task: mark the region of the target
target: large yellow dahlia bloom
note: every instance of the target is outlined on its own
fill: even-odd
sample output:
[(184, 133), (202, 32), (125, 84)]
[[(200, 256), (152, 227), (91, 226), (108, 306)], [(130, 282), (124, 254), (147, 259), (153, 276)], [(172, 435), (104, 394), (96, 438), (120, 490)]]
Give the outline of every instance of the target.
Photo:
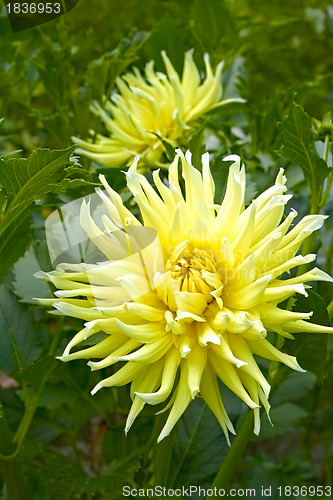
[(167, 74), (154, 71), (154, 61), (150, 61), (145, 67), (145, 78), (136, 67), (133, 73), (128, 73), (121, 78), (117, 78), (116, 82), (119, 93), (113, 93), (104, 110), (96, 103), (92, 109), (103, 121), (111, 137), (97, 135), (95, 144), (73, 136), (74, 141), (79, 145), (77, 152), (87, 156), (106, 167), (117, 167), (131, 163), (136, 155), (140, 155), (140, 165), (157, 163), (165, 149), (158, 136), (176, 147), (180, 138), (192, 131), (196, 120), (205, 113), (217, 107), (240, 99), (221, 100), (222, 94), (221, 76), (223, 65), (222, 61), (218, 66), (214, 75), (211, 67), (208, 54), (204, 56), (206, 75), (205, 80), (201, 82), (200, 74), (193, 60), (193, 50), (189, 50), (185, 55), (183, 74), (181, 79), (166, 54), (162, 51), (162, 55)]
[[(179, 151), (169, 170), (168, 186), (162, 182), (156, 170), (153, 175), (156, 191), (137, 170), (136, 160), (126, 174), (128, 186), (141, 212), (143, 224), (124, 206), (120, 197), (100, 175), (106, 192), (97, 191), (109, 213), (101, 217), (105, 230), (101, 230), (91, 217), (89, 205), (83, 201), (80, 217), (82, 226), (88, 236), (105, 256), (106, 261), (99, 264), (60, 264), (56, 271), (44, 274), (59, 290), (55, 294), (58, 298), (41, 301), (52, 305), (61, 313), (86, 320), (85, 326), (69, 343), (60, 359), (67, 361), (81, 358), (91, 360), (88, 364), (93, 371), (121, 362), (112, 375), (96, 384), (92, 394), (104, 387), (131, 384), (132, 405), (126, 422), (126, 433), (146, 403), (153, 405), (169, 400), (167, 406), (171, 409), (158, 441), (168, 435), (191, 401), (199, 394), (215, 415), (228, 439), (228, 430), (234, 432), (219, 391), (218, 378), (254, 411), (254, 431), (258, 434), (260, 427), (259, 408), (262, 404), (268, 414), (270, 386), (254, 358), (254, 354), (270, 360), (279, 361), (293, 369), (302, 371), (296, 358), (279, 351), (266, 338), (268, 329), (290, 339), (295, 332), (333, 332), (331, 328), (307, 322), (312, 313), (299, 313), (280, 309), (277, 305), (295, 293), (307, 295), (304, 283), (315, 280), (333, 281), (327, 274), (317, 268), (291, 279), (278, 279), (283, 273), (315, 259), (315, 255), (295, 255), (305, 238), (322, 226), (325, 215), (306, 216), (291, 229), (289, 229), (297, 214), (293, 209), (282, 221), (285, 205), (292, 196), (284, 194), (286, 179), (281, 168), (274, 185), (244, 208), (245, 171), (236, 155), (224, 159), (234, 162), (230, 168), (226, 192), (221, 204), (214, 203), (214, 182), (211, 176), (208, 153), (202, 156), (202, 173), (191, 165), (191, 154)], [(74, 347), (97, 332), (105, 332), (105, 338), (94, 345), (71, 352)], [(180, 159), (185, 188), (183, 192), (178, 172)]]

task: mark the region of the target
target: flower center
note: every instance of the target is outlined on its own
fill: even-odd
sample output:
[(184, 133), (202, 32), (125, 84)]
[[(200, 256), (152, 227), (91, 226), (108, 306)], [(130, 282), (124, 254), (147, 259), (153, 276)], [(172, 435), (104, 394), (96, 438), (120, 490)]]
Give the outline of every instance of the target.
[[(158, 294), (163, 301), (173, 311), (184, 308), (178, 306), (183, 294), (190, 293), (202, 295), (202, 303), (207, 305), (221, 296), (223, 285), (222, 281), (215, 264), (214, 259), (210, 252), (205, 250), (194, 248), (188, 242), (184, 242), (175, 248), (165, 265), (165, 273), (159, 277), (159, 285), (157, 289)], [(189, 297), (186, 301), (191, 300)]]
[(166, 264), (166, 272), (170, 272), (170, 278), (174, 279), (178, 284), (180, 291), (184, 292), (201, 293), (205, 295), (207, 302), (211, 302), (214, 298), (209, 294), (218, 287), (222, 287), (222, 283), (215, 266), (214, 262), (207, 251), (198, 249), (191, 250), (187, 246), (175, 260), (168, 260)]

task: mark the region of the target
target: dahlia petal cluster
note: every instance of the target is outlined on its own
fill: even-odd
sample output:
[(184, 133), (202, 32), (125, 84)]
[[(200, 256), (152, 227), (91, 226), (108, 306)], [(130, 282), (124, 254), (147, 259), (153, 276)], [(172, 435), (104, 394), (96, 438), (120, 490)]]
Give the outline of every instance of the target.
[(136, 67), (133, 72), (117, 78), (118, 93), (112, 94), (104, 110), (97, 104), (93, 105), (92, 110), (101, 118), (110, 134), (109, 138), (98, 133), (95, 144), (73, 136), (73, 141), (79, 145), (77, 152), (86, 156), (107, 167), (118, 167), (132, 162), (136, 155), (140, 155), (140, 164), (150, 164), (158, 162), (164, 150), (160, 137), (175, 147), (179, 144), (179, 139), (193, 130), (196, 120), (205, 113), (217, 107), (240, 99), (221, 100), (222, 94), (221, 74), (223, 66), (222, 62), (218, 65), (214, 74), (211, 67), (207, 53), (204, 57), (206, 76), (202, 83), (201, 76), (193, 59), (193, 50), (189, 50), (185, 55), (182, 79), (163, 50), (162, 55), (166, 70), (166, 74), (154, 71), (154, 61), (150, 61), (146, 66), (144, 77)]
[[(245, 170), (237, 156), (224, 158), (231, 163), (225, 196), (220, 204), (214, 202), (215, 186), (210, 170), (208, 153), (202, 155), (202, 172), (191, 165), (191, 154), (178, 151), (169, 169), (168, 184), (161, 181), (158, 170), (153, 173), (155, 188), (137, 170), (137, 158), (126, 174), (128, 186), (141, 212), (142, 223), (125, 207), (119, 195), (108, 184), (101, 174), (100, 179), (106, 191), (97, 191), (109, 214), (102, 216), (103, 231), (93, 220), (87, 203), (83, 201), (80, 217), (81, 224), (90, 239), (105, 256), (105, 262), (93, 264), (60, 264), (55, 271), (41, 275), (57, 287), (56, 298), (41, 301), (45, 304), (53, 304), (58, 313), (86, 320), (84, 327), (69, 343), (60, 360), (88, 359), (91, 370), (96, 370), (115, 365), (114, 373), (97, 384), (92, 394), (103, 388), (130, 384), (132, 402), (125, 428), (126, 433), (146, 403), (154, 405), (167, 401), (168, 417), (157, 441), (169, 434), (192, 400), (198, 396), (202, 397), (219, 422), (229, 443), (228, 432), (235, 433), (223, 403), (219, 388), (219, 380), (238, 396), (254, 412), (254, 432), (258, 435), (260, 428), (260, 405), (269, 413), (270, 386), (253, 355), (280, 362), (295, 370), (303, 371), (294, 357), (280, 351), (266, 339), (268, 330), (291, 339), (296, 332), (322, 332), (333, 333), (333, 329), (308, 322), (312, 314), (283, 310), (278, 305), (295, 294), (307, 295), (305, 283), (316, 280), (333, 281), (326, 273), (316, 268), (293, 278), (281, 279), (281, 275), (299, 266), (314, 261), (315, 255), (296, 255), (302, 243), (313, 231), (322, 227), (325, 215), (309, 215), (292, 227), (297, 213), (293, 210), (284, 218), (284, 209), (291, 196), (286, 194), (286, 178), (281, 168), (274, 184), (245, 207), (244, 200), (246, 183)], [(89, 347), (79, 348), (82, 341), (102, 331), (106, 338)], [(144, 229), (151, 232), (148, 240), (142, 237)]]

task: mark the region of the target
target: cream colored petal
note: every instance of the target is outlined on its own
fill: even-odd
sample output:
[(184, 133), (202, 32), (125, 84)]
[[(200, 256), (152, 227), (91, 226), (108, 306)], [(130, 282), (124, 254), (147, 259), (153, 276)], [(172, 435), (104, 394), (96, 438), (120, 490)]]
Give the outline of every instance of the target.
[(323, 271), (317, 268), (315, 268), (307, 272), (294, 278), (286, 280), (274, 280), (271, 284), (271, 286), (292, 285), (301, 283), (305, 283), (311, 281), (324, 281), (333, 282), (333, 278)]
[(289, 270), (295, 267), (313, 262), (316, 258), (316, 254), (309, 254), (305, 256), (299, 255), (298, 255), (287, 261), (283, 264), (277, 267), (270, 269), (270, 274), (272, 274), (273, 278), (277, 278), (278, 277), (285, 272), (289, 272)]
[(291, 333), (305, 332), (318, 333), (325, 333), (332, 334), (333, 332), (333, 327), (324, 326), (312, 323), (307, 322), (302, 320), (298, 320), (290, 323), (286, 323), (283, 327), (283, 328)]
[(198, 344), (196, 344), (188, 357), (188, 386), (193, 400), (200, 391), (201, 378), (206, 365), (207, 359), (207, 349), (203, 348)]
[(312, 316), (313, 312), (305, 313), (301, 313), (280, 309), (273, 305), (265, 303), (256, 305), (256, 309), (259, 313), (261, 319), (264, 323), (282, 325), (291, 321), (295, 321), (301, 319), (308, 319)]
[(292, 198), (292, 195), (279, 195), (272, 198), (257, 214), (255, 218), (254, 230), (253, 235), (252, 241), (252, 245), (256, 244), (260, 240), (264, 238), (279, 225), (284, 211), (284, 207), (288, 201)]
[(115, 373), (109, 377), (101, 381), (92, 389), (91, 394), (93, 395), (97, 393), (101, 388), (105, 387), (120, 386), (128, 384), (144, 371), (146, 370), (146, 366), (135, 362), (129, 362)]
[(218, 385), (217, 377), (216, 376), (209, 364), (207, 364), (202, 376), (201, 387), (200, 393), (204, 400), (207, 405), (216, 417), (222, 428), (228, 443), (230, 447), (230, 443), (228, 430), (235, 435), (235, 431), (231, 422), (225, 410)]
[[(279, 246), (278, 245), (278, 250), (284, 248), (294, 241), (303, 231), (305, 231), (304, 236), (305, 237), (312, 232), (321, 228), (327, 216), (319, 215), (310, 215), (304, 217), (282, 240)], [(307, 234), (308, 230), (310, 232)]]
[(224, 331), (233, 321), (233, 313), (228, 309), (224, 307), (220, 310), (216, 310), (218, 311), (211, 317), (209, 317), (209, 322), (213, 328), (214, 329), (218, 331)]
[[(154, 391), (158, 385), (163, 367), (163, 363), (155, 363), (148, 367), (145, 373), (142, 374), (139, 380), (133, 381), (132, 385), (134, 385), (133, 390), (134, 392), (141, 391)], [(125, 433), (126, 435), (133, 424), (136, 418), (143, 408), (145, 404), (145, 402), (135, 394), (132, 405), (128, 414), (125, 426)]]
[(127, 325), (115, 318), (115, 321), (120, 330), (131, 338), (132, 338), (142, 343), (151, 343), (155, 342), (160, 339), (165, 333), (164, 326), (164, 322), (160, 322), (148, 323), (141, 325)]
[(233, 240), (231, 246), (234, 253), (237, 257), (238, 261), (241, 262), (245, 259), (251, 244), (253, 232), (255, 218), (256, 206), (253, 201), (248, 210), (246, 219), (242, 221), (242, 226), (239, 230), (237, 237)]
[[(128, 338), (122, 335), (118, 335), (117, 337), (124, 338), (123, 343), (113, 350), (106, 356), (102, 360), (94, 362), (92, 361), (88, 362), (88, 365), (91, 369), (93, 371), (104, 368), (110, 366), (118, 361), (120, 357), (127, 354), (141, 345), (140, 343), (132, 339), (128, 340)], [(111, 338), (115, 337), (114, 334)]]
[(162, 377), (161, 385), (158, 391), (154, 393), (148, 393), (136, 392), (136, 395), (146, 402), (152, 405), (158, 404), (166, 400), (169, 396), (172, 390), (181, 358), (178, 349), (174, 348), (171, 348), (166, 355), (164, 363), (164, 367)]
[(205, 347), (210, 343), (219, 345), (221, 342), (221, 338), (216, 331), (212, 329), (210, 325), (208, 323), (205, 323), (201, 324), (197, 324), (196, 326), (197, 334), (197, 338), (200, 345), (200, 346)]
[(143, 345), (140, 349), (130, 354), (124, 355), (119, 356), (118, 360), (121, 361), (136, 361), (136, 362), (149, 364), (154, 363), (157, 361), (170, 349), (173, 344), (173, 335), (167, 333), (165, 336), (153, 343)]
[(295, 285), (283, 286), (271, 287), (267, 287), (260, 301), (261, 302), (266, 302), (273, 301), (279, 303), (296, 293), (300, 293), (306, 297), (308, 296), (305, 289), (303, 284), (297, 284)]
[(102, 312), (92, 308), (83, 307), (77, 306), (65, 301), (60, 301), (62, 302), (57, 302), (53, 304), (56, 309), (62, 314), (68, 316), (83, 319), (89, 321), (98, 319), (102, 319), (104, 316)]
[(208, 353), (208, 360), (211, 366), (217, 375), (224, 384), (241, 399), (252, 409), (258, 406), (254, 401), (252, 401), (249, 395), (244, 388), (240, 380), (237, 372), (235, 367), (231, 364), (225, 361), (215, 354), (215, 353), (211, 348)]
[(256, 321), (255, 319), (251, 318), (251, 317), (248, 311), (237, 310), (233, 310), (233, 322), (228, 325), (227, 327), (227, 331), (231, 333), (240, 333), (248, 329), (254, 325)]
[(226, 307), (245, 310), (249, 308), (254, 307), (259, 301), (264, 300), (265, 295), (268, 284), (271, 279), (271, 275), (267, 275), (260, 278), (251, 284), (247, 286), (240, 290), (234, 292), (228, 293), (226, 289), (225, 290), (223, 300)]
[(282, 352), (277, 349), (265, 339), (261, 339), (257, 341), (247, 339), (247, 342), (252, 352), (266, 359), (277, 361), (281, 362), (288, 366), (294, 370), (302, 372), (306, 371), (299, 366), (296, 358)]
[(177, 422), (188, 406), (192, 399), (190, 391), (188, 387), (188, 365), (186, 360), (181, 362), (181, 371), (180, 378), (177, 389), (176, 396), (167, 420), (157, 440), (159, 444), (166, 436), (168, 436)]
[(237, 358), (234, 354), (230, 346), (229, 342), (228, 337), (226, 334), (222, 334), (221, 336), (220, 334), (220, 345), (217, 345), (211, 344), (210, 348), (215, 352), (215, 354), (238, 368), (239, 368), (245, 364), (247, 363), (241, 359)]
[[(152, 322), (161, 321), (164, 317), (166, 309), (163, 304), (160, 309), (143, 303), (135, 302), (125, 302), (122, 306), (125, 310), (139, 317), (148, 321), (154, 321)], [(118, 317), (120, 320), (119, 316)]]
[[(248, 376), (247, 374), (240, 371), (239, 375), (242, 382), (244, 386), (250, 395), (253, 401), (259, 406), (260, 401), (259, 398), (259, 385), (253, 378)], [(261, 425), (260, 414), (260, 408), (258, 407), (253, 409), (254, 419), (254, 434), (259, 435)]]
[(270, 391), (270, 385), (262, 373), (253, 357), (250, 349), (247, 342), (240, 336), (228, 335), (230, 346), (235, 356), (244, 361), (244, 363), (240, 370), (247, 374), (248, 377), (251, 377), (257, 381), (257, 382), (262, 388), (266, 397), (268, 398)]
[(110, 352), (112, 352), (125, 343), (127, 339), (124, 335), (115, 335), (109, 336), (95, 345), (67, 355), (68, 356), (62, 356), (58, 358), (62, 361), (69, 361), (79, 359), (83, 359), (100, 358), (108, 356)]
[(207, 306), (207, 302), (205, 298), (201, 293), (179, 292), (175, 291), (174, 296), (177, 306), (178, 310), (187, 312), (201, 316), (200, 315), (203, 313)]
[(269, 233), (262, 239), (258, 241), (255, 245), (251, 245), (251, 251), (254, 252), (260, 248), (277, 233), (281, 233), (282, 237), (285, 235), (294, 219), (298, 215), (296, 211), (292, 209), (291, 210), (291, 211), (283, 222), (276, 228), (270, 233)]

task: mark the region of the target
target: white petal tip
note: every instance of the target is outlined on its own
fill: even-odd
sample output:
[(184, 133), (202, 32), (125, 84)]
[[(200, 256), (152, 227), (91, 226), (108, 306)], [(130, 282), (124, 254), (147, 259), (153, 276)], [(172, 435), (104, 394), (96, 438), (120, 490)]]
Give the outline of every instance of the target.
[(99, 384), (98, 384), (91, 390), (91, 394), (92, 396), (96, 394), (103, 386)]

